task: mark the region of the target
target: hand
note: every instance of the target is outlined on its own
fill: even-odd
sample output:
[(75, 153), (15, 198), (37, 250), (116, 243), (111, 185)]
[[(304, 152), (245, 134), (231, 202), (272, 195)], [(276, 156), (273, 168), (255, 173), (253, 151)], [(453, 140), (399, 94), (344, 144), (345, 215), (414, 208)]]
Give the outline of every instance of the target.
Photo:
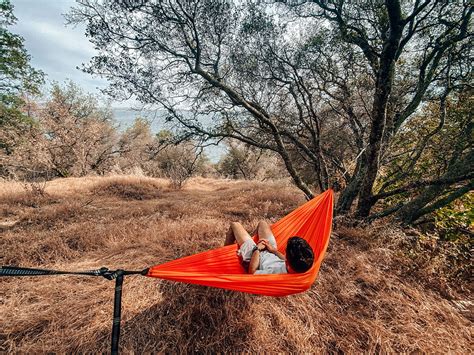
[(258, 243), (264, 245), (264, 249), (261, 250), (267, 249), (266, 250), (271, 253), (275, 253), (277, 250), (273, 245), (266, 240), (263, 239)]
[(262, 240), (258, 242), (257, 245), (258, 250), (261, 251), (265, 250), (267, 246), (266, 245), (263, 240)]

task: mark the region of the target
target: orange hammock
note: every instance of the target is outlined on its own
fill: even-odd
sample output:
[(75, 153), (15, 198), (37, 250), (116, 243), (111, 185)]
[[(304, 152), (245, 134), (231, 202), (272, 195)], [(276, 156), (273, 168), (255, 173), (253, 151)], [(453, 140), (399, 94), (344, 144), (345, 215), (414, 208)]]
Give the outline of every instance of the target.
[(226, 246), (189, 256), (151, 267), (146, 276), (188, 283), (197, 284), (270, 296), (284, 296), (304, 291), (310, 288), (316, 278), (328, 244), (331, 231), (333, 210), (333, 190), (328, 190), (298, 208), (271, 226), (272, 231), (277, 241), (279, 251), (284, 253), (288, 239), (293, 236), (298, 236), (306, 239), (313, 249), (316, 259), (311, 269), (304, 273), (294, 274), (283, 274), (253, 275), (247, 274), (239, 262), (236, 252), (237, 244)]

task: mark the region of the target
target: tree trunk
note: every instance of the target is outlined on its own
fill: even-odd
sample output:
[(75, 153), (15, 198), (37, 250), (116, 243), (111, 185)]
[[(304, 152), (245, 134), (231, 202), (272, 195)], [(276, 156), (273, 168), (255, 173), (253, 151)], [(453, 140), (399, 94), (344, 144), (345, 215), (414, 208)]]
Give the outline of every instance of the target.
[(321, 177), (322, 185), (322, 191), (324, 191), (328, 189), (329, 187), (329, 177), (327, 169), (327, 166), (323, 156), (321, 150), (319, 151), (320, 163)]
[(374, 203), (372, 196), (372, 191), (375, 180), (377, 176), (379, 165), (379, 160), (386, 121), (388, 100), (391, 92), (395, 68), (396, 55), (400, 42), (403, 30), (403, 26), (401, 20), (401, 10), (399, 2), (395, 0), (386, 0), (386, 6), (390, 23), (390, 33), (384, 44), (380, 60), (380, 65), (377, 74), (374, 102), (372, 108), (372, 123), (366, 155), (366, 164), (361, 189), (359, 195), (359, 201), (358, 205), (357, 216), (364, 218), (368, 216)]
[(283, 160), (288, 172), (292, 178), (293, 181), (298, 188), (304, 193), (307, 200), (311, 200), (314, 196), (313, 192), (309, 188), (303, 181), (300, 176), (296, 171), (294, 168), (290, 158), (288, 154), (285, 150), (282, 150), (278, 152), (279, 154)]
[(351, 208), (356, 197), (357, 197), (362, 181), (362, 177), (363, 167), (365, 158), (363, 153), (360, 158), (357, 160), (357, 164), (353, 175), (351, 180), (344, 190), (341, 193), (338, 199), (336, 209), (337, 213), (342, 214), (346, 214)]
[(328, 189), (329, 187), (329, 181), (326, 163), (324, 161), (321, 153), (318, 154), (319, 160), (315, 161), (314, 163), (315, 173), (317, 177), (317, 183), (320, 190), (320, 191), (324, 191)]

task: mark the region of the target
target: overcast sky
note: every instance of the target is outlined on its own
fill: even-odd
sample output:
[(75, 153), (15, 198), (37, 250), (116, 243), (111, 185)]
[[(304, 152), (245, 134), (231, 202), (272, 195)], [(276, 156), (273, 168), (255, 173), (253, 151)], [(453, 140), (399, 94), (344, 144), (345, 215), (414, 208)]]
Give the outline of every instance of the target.
[[(94, 93), (99, 93), (98, 88), (103, 88), (107, 85), (106, 81), (100, 78), (95, 78), (75, 68), (88, 61), (95, 53), (94, 47), (88, 41), (84, 34), (84, 27), (65, 26), (66, 21), (63, 15), (76, 3), (72, 0), (10, 0), (14, 7), (14, 14), (18, 19), (17, 24), (9, 28), (12, 32), (21, 35), (25, 40), (25, 46), (32, 58), (31, 62), (34, 68), (43, 70), (47, 75), (46, 80), (63, 82), (67, 79), (71, 79), (85, 90)], [(129, 106), (125, 104), (113, 103), (113, 106)]]

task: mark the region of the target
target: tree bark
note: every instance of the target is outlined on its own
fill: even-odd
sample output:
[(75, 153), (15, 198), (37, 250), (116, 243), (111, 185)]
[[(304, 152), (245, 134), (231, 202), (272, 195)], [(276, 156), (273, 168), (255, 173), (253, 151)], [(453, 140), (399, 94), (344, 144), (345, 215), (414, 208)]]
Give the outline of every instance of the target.
[(386, 0), (386, 8), (388, 13), (390, 24), (390, 33), (383, 46), (379, 68), (377, 75), (375, 94), (372, 110), (372, 123), (366, 155), (366, 164), (361, 189), (359, 195), (359, 201), (357, 211), (357, 216), (364, 218), (368, 216), (374, 203), (372, 196), (372, 189), (378, 172), (383, 136), (386, 123), (387, 110), (387, 106), (392, 87), (395, 69), (396, 56), (399, 46), (403, 31), (402, 15), (399, 0)]
[(341, 193), (338, 200), (336, 208), (337, 213), (342, 214), (346, 214), (351, 208), (355, 199), (358, 195), (362, 180), (363, 165), (365, 160), (363, 153), (362, 156), (358, 159), (356, 167), (352, 178), (349, 183), (346, 187)]

